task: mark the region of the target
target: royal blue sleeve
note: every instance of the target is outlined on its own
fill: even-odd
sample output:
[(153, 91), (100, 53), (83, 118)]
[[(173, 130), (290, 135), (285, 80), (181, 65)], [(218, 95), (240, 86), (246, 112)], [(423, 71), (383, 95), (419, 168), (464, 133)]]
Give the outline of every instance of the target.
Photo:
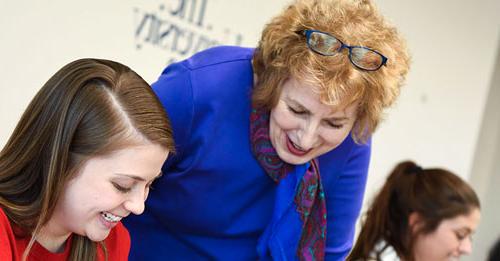
[(371, 151), (371, 144), (370, 140), (367, 144), (356, 144), (350, 136), (340, 147), (335, 149), (333, 155), (328, 155), (332, 158), (328, 162), (322, 166), (320, 160), (321, 175), (325, 174), (330, 176), (323, 183), (325, 191), (327, 208), (327, 238), (325, 252), (325, 260), (344, 260), (352, 247), (355, 230), (355, 225), (361, 209), (366, 183)]
[(194, 111), (193, 94), (191, 79), (191, 72), (182, 62), (170, 65), (164, 70), (157, 81), (152, 84), (153, 91), (155, 92), (163, 106), (166, 110), (172, 127), (176, 148), (176, 153), (168, 157), (163, 169), (165, 171), (170, 167), (174, 167), (182, 159), (187, 156), (187, 148), (192, 130), (192, 125)]

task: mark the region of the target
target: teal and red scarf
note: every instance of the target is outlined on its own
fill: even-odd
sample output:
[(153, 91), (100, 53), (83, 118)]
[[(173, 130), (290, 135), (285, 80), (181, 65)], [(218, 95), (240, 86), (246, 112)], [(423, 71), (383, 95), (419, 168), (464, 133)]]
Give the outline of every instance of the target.
[[(289, 222), (295, 218), (273, 218), (259, 242), (261, 259), (266, 259), (264, 255), (270, 255), (275, 259), (287, 259), (285, 254), (281, 252), (291, 251), (269, 242), (273, 235), (285, 235), (281, 240), (297, 246), (295, 259), (304, 260), (324, 260), (326, 235), (327, 216), (324, 192), (322, 185), (317, 161), (313, 160), (302, 168), (287, 163), (281, 160), (271, 143), (269, 135), (269, 113), (253, 109), (250, 118), (250, 134), (253, 154), (269, 176), (278, 184), (277, 202), (293, 200), (294, 211), (289, 211), (276, 210), (279, 203), (275, 204), (274, 217), (281, 215), (298, 215), (298, 222)], [(299, 234), (287, 231), (275, 231), (281, 229), (299, 232)], [(294, 180), (298, 182), (288, 182), (287, 177)], [(292, 191), (292, 193), (279, 193), (279, 191)], [(294, 174), (298, 177), (288, 177)], [(285, 198), (291, 195), (293, 199)], [(289, 226), (302, 226), (293, 228)], [(277, 215), (278, 211), (283, 213)], [(283, 224), (275, 224), (279, 222)]]

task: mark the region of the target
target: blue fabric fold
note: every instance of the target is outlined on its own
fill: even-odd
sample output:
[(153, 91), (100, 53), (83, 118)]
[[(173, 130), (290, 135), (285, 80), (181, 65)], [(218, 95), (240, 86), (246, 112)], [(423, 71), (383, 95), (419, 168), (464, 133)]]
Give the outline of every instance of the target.
[(297, 207), (294, 199), (297, 188), (304, 174), (309, 167), (311, 163), (307, 163), (297, 166), (278, 183), (276, 192), (275, 203), (272, 219), (259, 239), (257, 250), (261, 261), (272, 260), (298, 260), (297, 255), (297, 249), (301, 235), (303, 224), (297, 211)]

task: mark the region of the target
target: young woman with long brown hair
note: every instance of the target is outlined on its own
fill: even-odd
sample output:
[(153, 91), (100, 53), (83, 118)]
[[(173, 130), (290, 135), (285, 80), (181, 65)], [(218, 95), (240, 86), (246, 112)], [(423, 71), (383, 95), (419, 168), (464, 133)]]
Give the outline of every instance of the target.
[(170, 125), (164, 110), (147, 83), (131, 69), (114, 61), (94, 59), (82, 59), (67, 64), (48, 80), (29, 105), (0, 155), (0, 260), (127, 260), (130, 246), (130, 236), (119, 220), (132, 213), (138, 214), (142, 213), (151, 182), (161, 174), (161, 167), (167, 156), (174, 148)]
[(389, 176), (386, 182), (368, 210), (359, 236), (354, 247), (347, 260), (355, 261), (362, 260), (389, 260), (424, 261), (457, 260), (461, 255), (468, 254), (472, 251), (471, 240), (471, 234), (475, 231), (480, 219), (480, 202), (473, 189), (459, 177), (451, 172), (440, 168), (429, 168), (423, 169), (413, 162), (407, 161), (398, 164)]

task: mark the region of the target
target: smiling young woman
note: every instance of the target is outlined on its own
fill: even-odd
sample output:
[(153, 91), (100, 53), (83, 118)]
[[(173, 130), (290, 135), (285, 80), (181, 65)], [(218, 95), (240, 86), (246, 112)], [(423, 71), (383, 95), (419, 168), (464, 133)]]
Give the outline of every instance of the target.
[(0, 154), (0, 260), (127, 260), (130, 247), (130, 236), (120, 221), (128, 215), (142, 213), (151, 182), (161, 174), (161, 167), (167, 156), (174, 148), (170, 125), (164, 110), (147, 83), (138, 75), (126, 66), (112, 61), (95, 59), (82, 59), (70, 63), (58, 71), (42, 88), (28, 106), (12, 135)]
[(386, 182), (371, 204), (364, 220), (360, 234), (353, 249), (347, 260), (351, 261), (368, 260), (436, 261), (456, 260), (461, 256), (472, 252), (471, 237), (480, 222), (480, 202), (474, 190), (458, 176), (446, 170), (439, 168), (427, 168), (423, 169), (413, 162), (408, 161), (399, 163), (388, 177)]

